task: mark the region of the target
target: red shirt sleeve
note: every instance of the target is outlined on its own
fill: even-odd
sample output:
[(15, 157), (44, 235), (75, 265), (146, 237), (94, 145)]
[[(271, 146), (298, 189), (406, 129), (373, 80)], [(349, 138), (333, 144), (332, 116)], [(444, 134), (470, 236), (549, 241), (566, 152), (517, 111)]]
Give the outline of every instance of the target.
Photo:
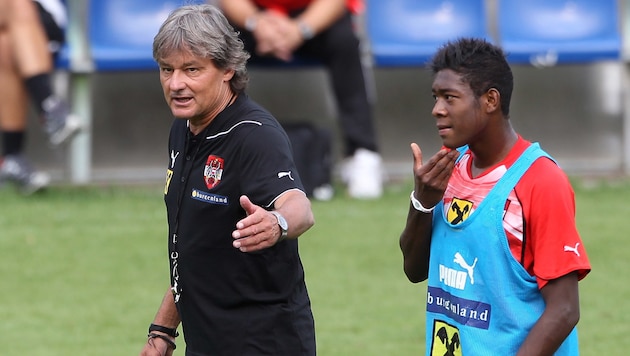
[(575, 203), (574, 192), (567, 177), (557, 164), (546, 158), (541, 158), (534, 162), (515, 187), (515, 191), (522, 206), (525, 229), (524, 241), (525, 249), (523, 264), (528, 271), (537, 278), (540, 289), (549, 281), (560, 277), (574, 271), (578, 272), (579, 279), (583, 278), (590, 272), (591, 268), (584, 246), (577, 230), (575, 219)]

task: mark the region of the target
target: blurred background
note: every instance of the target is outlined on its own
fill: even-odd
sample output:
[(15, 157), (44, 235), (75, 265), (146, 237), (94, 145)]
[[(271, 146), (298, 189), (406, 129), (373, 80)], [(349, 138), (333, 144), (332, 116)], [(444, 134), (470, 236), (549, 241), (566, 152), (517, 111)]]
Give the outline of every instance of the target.
[[(418, 142), (427, 153), (437, 150), (440, 144), (431, 115), (431, 76), (422, 65), (440, 43), (459, 36), (484, 36), (507, 49), (515, 77), (511, 116), (514, 126), (527, 139), (540, 142), (570, 175), (623, 175), (630, 172), (628, 93), (629, 6), (627, 0), (520, 1), (512, 0), (366, 0), (366, 10), (357, 19), (357, 28), (363, 35), (365, 60), (372, 79), (377, 125), (387, 179), (410, 178), (411, 166), (410, 142)], [(39, 169), (50, 171), (55, 181), (82, 184), (93, 182), (163, 181), (166, 153), (166, 140), (172, 116), (162, 97), (157, 70), (151, 59), (151, 41), (159, 25), (172, 9), (185, 3), (200, 2), (188, 0), (68, 0), (70, 15), (69, 42), (58, 65), (56, 85), (58, 91), (69, 98), (74, 108), (89, 125), (89, 130), (79, 135), (69, 147), (59, 150), (50, 149), (35, 117), (30, 122), (31, 126), (27, 154)], [(335, 108), (325, 70), (316, 65), (283, 67), (251, 67), (250, 95), (273, 113), (281, 122), (310, 121), (335, 132), (334, 154), (338, 162), (340, 148)]]
[[(626, 179), (630, 172), (630, 3), (625, 0), (366, 0), (366, 9), (357, 19), (357, 28), (363, 36), (364, 57), (370, 80), (386, 176), (392, 183), (379, 201), (350, 200), (340, 195), (330, 201), (312, 203), (318, 224), (299, 242), (317, 323), (318, 347), (322, 355), (419, 355), (424, 349), (424, 301), (427, 285), (409, 283), (402, 272), (398, 238), (406, 217), (412, 185), (410, 142), (418, 142), (428, 153), (441, 147), (432, 116), (431, 77), (423, 65), (441, 42), (461, 36), (483, 36), (507, 49), (516, 80), (510, 113), (514, 127), (526, 138), (540, 143), (560, 164), (575, 180), (578, 227), (588, 249), (594, 272), (581, 283), (582, 318), (579, 325), (583, 355), (624, 355), (630, 347), (629, 285), (621, 272), (630, 269), (623, 223), (630, 212), (630, 184)], [(39, 170), (48, 170), (59, 187), (27, 200), (12, 190), (0, 189), (4, 209), (0, 215), (0, 270), (6, 290), (0, 302), (0, 340), (6, 340), (1, 355), (136, 355), (145, 341), (146, 330), (168, 283), (163, 192), (167, 154), (167, 137), (172, 118), (162, 96), (156, 66), (151, 57), (151, 42), (159, 26), (173, 8), (198, 0), (68, 0), (70, 14), (69, 41), (57, 66), (55, 85), (89, 127), (66, 148), (52, 150), (35, 114), (30, 116), (27, 155)], [(334, 153), (338, 163), (340, 147), (335, 108), (325, 70), (315, 65), (284, 67), (251, 67), (250, 96), (269, 109), (281, 122), (310, 121), (335, 132)], [(178, 355), (186, 348), (180, 339)]]

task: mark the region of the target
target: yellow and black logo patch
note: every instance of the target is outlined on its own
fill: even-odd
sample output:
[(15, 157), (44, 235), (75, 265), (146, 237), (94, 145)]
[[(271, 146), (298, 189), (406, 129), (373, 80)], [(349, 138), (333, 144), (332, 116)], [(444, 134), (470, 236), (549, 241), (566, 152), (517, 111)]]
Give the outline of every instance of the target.
[(164, 192), (165, 196), (168, 192), (168, 191), (173, 174), (173, 170), (169, 169), (167, 171)]
[(447, 219), (451, 224), (455, 225), (465, 221), (468, 217), (473, 207), (473, 203), (470, 201), (454, 198), (451, 203), (449, 209), (447, 213)]
[(433, 327), (433, 337), (430, 355), (433, 356), (463, 356), (459, 334), (459, 330), (455, 327), (442, 321), (436, 320), (435, 319)]

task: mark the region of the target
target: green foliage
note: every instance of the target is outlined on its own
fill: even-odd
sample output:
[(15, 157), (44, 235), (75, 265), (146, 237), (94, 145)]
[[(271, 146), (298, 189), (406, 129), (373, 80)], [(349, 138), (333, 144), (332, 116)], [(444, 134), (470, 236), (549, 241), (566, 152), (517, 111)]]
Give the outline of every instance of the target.
[[(1, 212), (0, 217), (0, 272), (4, 289), (0, 301), (0, 338), (3, 342), (2, 355), (137, 355), (145, 341), (146, 330), (155, 313), (168, 284), (165, 210), (160, 186), (115, 187), (55, 187), (42, 194), (24, 198), (10, 189), (0, 189)], [(358, 201), (339, 196), (329, 202), (313, 202), (317, 225), (300, 238), (300, 248), (316, 321), (319, 355), (423, 355), (425, 283), (412, 284), (404, 277), (398, 239), (407, 214), (410, 183), (389, 186), (383, 199), (372, 201)], [(630, 184), (626, 182), (585, 184), (575, 181), (578, 212), (578, 224), (594, 270), (581, 284), (582, 315), (579, 326), (582, 355), (622, 355), (630, 346), (626, 333), (630, 330), (630, 286), (625, 275), (630, 268), (630, 256), (624, 240), (628, 236), (624, 222), (630, 211)], [(182, 339), (175, 355), (184, 355)]]

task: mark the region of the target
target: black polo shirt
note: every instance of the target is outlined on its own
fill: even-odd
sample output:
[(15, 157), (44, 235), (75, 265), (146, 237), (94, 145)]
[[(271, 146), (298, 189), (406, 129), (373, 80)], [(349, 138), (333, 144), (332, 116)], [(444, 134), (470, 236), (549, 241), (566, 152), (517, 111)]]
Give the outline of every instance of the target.
[(176, 119), (172, 125), (169, 141), (169, 162), (165, 192), (169, 231), (169, 258), (172, 283), (177, 286), (176, 302), (181, 319), (187, 348), (186, 355), (315, 355), (314, 324), (301, 261), (298, 252), (298, 240), (287, 240), (260, 252), (244, 253), (233, 247), (231, 234), (236, 223), (246, 215), (239, 203), (239, 196), (247, 195), (253, 203), (271, 209), (276, 198), (284, 192), (293, 189), (303, 190), (292, 156), (288, 137), (280, 125), (271, 114), (249, 99), (245, 94), (240, 94), (235, 102), (218, 115), (202, 133), (192, 137), (185, 120)]

